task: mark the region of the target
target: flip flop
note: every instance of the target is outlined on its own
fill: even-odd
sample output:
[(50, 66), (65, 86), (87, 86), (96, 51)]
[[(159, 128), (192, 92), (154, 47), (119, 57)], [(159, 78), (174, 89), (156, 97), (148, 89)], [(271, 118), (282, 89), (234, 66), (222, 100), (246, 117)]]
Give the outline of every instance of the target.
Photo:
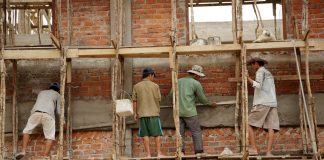
[(255, 150), (249, 149), (249, 155), (253, 155), (251, 156), (255, 155), (258, 155), (258, 152)]
[(19, 153), (15, 155), (15, 159), (19, 160), (25, 156), (25, 153)]

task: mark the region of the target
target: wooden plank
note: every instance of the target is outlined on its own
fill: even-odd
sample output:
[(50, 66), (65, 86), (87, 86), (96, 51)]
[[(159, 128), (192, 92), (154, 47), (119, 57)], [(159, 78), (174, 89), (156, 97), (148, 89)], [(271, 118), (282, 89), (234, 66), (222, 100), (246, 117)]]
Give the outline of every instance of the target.
[[(4, 55), (4, 59), (40, 59), (55, 58), (59, 58), (59, 50), (51, 49), (20, 48), (16, 50), (10, 49), (6, 49)], [(240, 44), (223, 44), (219, 46), (177, 46), (177, 55), (196, 55), (205, 54), (224, 53), (240, 51), (241, 49)], [(139, 48), (119, 48), (119, 55), (126, 58), (137, 58), (141, 57), (146, 58), (169, 58), (169, 53), (173, 47), (143, 47)], [(89, 58), (93, 57), (98, 58), (111, 58), (115, 56), (115, 50), (110, 48), (69, 48), (67, 54), (67, 58), (73, 58), (80, 57)], [(270, 50), (268, 51), (283, 50), (291, 50), (292, 46), (291, 42), (271, 42), (269, 43), (251, 43), (247, 44), (247, 51), (263, 51)], [(310, 42), (310, 51), (315, 51), (324, 50), (324, 45), (319, 43), (324, 42), (320, 40), (314, 40)], [(304, 47), (305, 43), (301, 41), (296, 41), (297, 47)]]
[(140, 48), (123, 48), (119, 49), (119, 55), (120, 55), (126, 58), (137, 57), (159, 57), (168, 58), (169, 56), (169, 52), (170, 52), (172, 48), (170, 47), (144, 47)]
[[(248, 43), (246, 44), (247, 48), (247, 50), (251, 52), (256, 51), (274, 51), (293, 50), (293, 46), (292, 42), (269, 42), (267, 43)], [(305, 47), (305, 42), (301, 41), (296, 41), (296, 48)]]
[[(277, 80), (299, 80), (298, 76), (296, 75), (281, 75), (279, 76), (274, 76), (274, 79)], [(310, 75), (310, 79), (315, 80), (322, 80), (324, 76), (322, 75)], [(236, 82), (238, 81), (237, 78), (228, 78), (228, 81), (231, 82)], [(302, 80), (305, 80), (306, 78), (306, 76), (304, 75), (302, 75)], [(241, 81), (240, 79), (239, 81)]]
[(79, 49), (77, 50), (78, 54), (78, 57), (85, 57), (83, 58), (90, 57), (88, 58), (94, 57), (101, 58), (99, 57), (112, 58), (115, 56), (115, 50), (113, 49)]
[(5, 50), (4, 55), (4, 59), (41, 59), (56, 58), (60, 58), (60, 51), (58, 50), (50, 50), (44, 49), (46, 50)]

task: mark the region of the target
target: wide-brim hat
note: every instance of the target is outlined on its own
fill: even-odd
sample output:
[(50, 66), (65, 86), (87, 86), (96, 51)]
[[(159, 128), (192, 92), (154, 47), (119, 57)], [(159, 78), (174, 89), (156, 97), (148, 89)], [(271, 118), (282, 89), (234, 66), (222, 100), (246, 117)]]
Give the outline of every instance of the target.
[(258, 57), (253, 57), (255, 58), (251, 58), (247, 63), (249, 65), (250, 65), (255, 62), (263, 62), (265, 64), (269, 63), (267, 61), (263, 59)]
[(193, 67), (192, 65), (192, 69), (187, 71), (187, 72), (195, 74), (201, 77), (204, 77), (205, 75), (203, 72), (203, 68), (202, 67), (198, 65), (194, 65)]

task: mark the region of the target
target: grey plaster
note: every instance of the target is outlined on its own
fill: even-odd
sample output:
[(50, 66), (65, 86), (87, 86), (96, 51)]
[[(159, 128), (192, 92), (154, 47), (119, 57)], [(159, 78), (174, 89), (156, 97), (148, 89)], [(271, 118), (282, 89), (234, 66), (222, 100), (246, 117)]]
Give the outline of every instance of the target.
[[(101, 124), (104, 126), (111, 126), (112, 122), (112, 105), (111, 101), (105, 100), (93, 100), (89, 101), (83, 100), (72, 101), (73, 127), (77, 128), (96, 125)], [(205, 106), (198, 106), (198, 114), (200, 122), (203, 127), (218, 127), (227, 126), (234, 127), (234, 113), (235, 105), (227, 105), (223, 106), (218, 106), (217, 108), (213, 108)], [(298, 95), (277, 95), (279, 107), (278, 107), (280, 122), (281, 126), (299, 126), (299, 118)], [(18, 101), (19, 115), (19, 126), (20, 132), (25, 125), (30, 114), (30, 111), (34, 104), (34, 102), (29, 102), (19, 103)], [(321, 117), (324, 115), (324, 93), (315, 93), (317, 120), (319, 125), (324, 125), (324, 118)], [(172, 108), (168, 107), (169, 108), (161, 108), (161, 119), (163, 127), (168, 128), (173, 128), (174, 126)], [(10, 132), (12, 127), (11, 124), (11, 116), (12, 108), (10, 103), (7, 103), (6, 108), (6, 132)], [(221, 101), (233, 100), (236, 98), (233, 96), (217, 96), (208, 98), (212, 100)], [(129, 127), (136, 128), (138, 124), (132, 124), (132, 119), (131, 116), (128, 120)], [(250, 105), (251, 107), (252, 98), (251, 96), (249, 99)]]

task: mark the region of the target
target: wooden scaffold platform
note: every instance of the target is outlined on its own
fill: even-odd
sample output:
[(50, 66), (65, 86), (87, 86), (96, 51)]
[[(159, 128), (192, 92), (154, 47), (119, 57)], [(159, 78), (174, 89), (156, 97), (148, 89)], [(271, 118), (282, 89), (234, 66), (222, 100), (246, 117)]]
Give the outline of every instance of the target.
[[(112, 158), (117, 160), (122, 159), (138, 160), (151, 159), (175, 159), (179, 160), (184, 159), (320, 159), (321, 157), (317, 154), (318, 150), (317, 127), (314, 100), (310, 86), (310, 80), (315, 79), (322, 79), (324, 75), (309, 75), (309, 54), (313, 51), (324, 51), (324, 40), (308, 40), (308, 27), (304, 28), (304, 36), (302, 40), (288, 41), (261, 43), (244, 43), (243, 39), (242, 0), (231, 0), (232, 6), (232, 20), (233, 44), (224, 44), (217, 46), (181, 46), (177, 45), (177, 20), (176, 16), (177, 0), (171, 0), (172, 11), (170, 40), (170, 46), (156, 47), (127, 47), (123, 45), (123, 27), (124, 19), (123, 0), (112, 0), (115, 8), (117, 19), (116, 23), (112, 24), (116, 27), (116, 33), (113, 34), (113, 47), (100, 48), (92, 46), (82, 47), (71, 47), (71, 23), (70, 19), (71, 11), (71, 0), (67, 0), (68, 26), (68, 41), (67, 45), (63, 45), (62, 22), (61, 12), (62, 4), (61, 0), (56, 0), (55, 11), (57, 14), (57, 33), (51, 36), (56, 47), (50, 46), (43, 47), (5, 46), (6, 37), (5, 34), (7, 23), (4, 19), (8, 16), (4, 14), (1, 17), (1, 37), (0, 72), (1, 76), (0, 97), (0, 159), (5, 159), (4, 143), (5, 111), (6, 107), (5, 102), (5, 79), (6, 75), (5, 60), (11, 60), (13, 64), (13, 75), (12, 84), (14, 89), (13, 94), (13, 132), (13, 152), (17, 153), (18, 137), (18, 133), (17, 92), (16, 88), (17, 82), (17, 61), (27, 59), (27, 60), (44, 59), (59, 59), (61, 63), (60, 69), (61, 95), (61, 111), (59, 137), (57, 152), (57, 159), (72, 159), (72, 128), (71, 99), (71, 84), (72, 64), (71, 60), (74, 58), (109, 58), (114, 60), (112, 72), (112, 101), (125, 97), (122, 91), (123, 87), (123, 72), (124, 58), (168, 58), (170, 67), (172, 71), (173, 104), (173, 116), (175, 124), (176, 152), (173, 156), (145, 158), (123, 158), (125, 155), (125, 135), (126, 128), (125, 117), (120, 117), (116, 114), (114, 103), (113, 120), (113, 154)], [(235, 67), (235, 77), (229, 79), (229, 82), (236, 82), (235, 123), (235, 134), (237, 135), (241, 153), (232, 156), (226, 157), (219, 155), (208, 155), (204, 156), (188, 155), (181, 157), (181, 141), (179, 119), (178, 71), (179, 69), (178, 61), (180, 56), (187, 55), (213, 55), (220, 53), (225, 53), (236, 54)], [(277, 76), (275, 80), (306, 80), (306, 85), (309, 105), (301, 104), (306, 101), (300, 98), (300, 124), (302, 132), (303, 155), (261, 156), (248, 156), (248, 99), (247, 78), (240, 75), (245, 75), (247, 71), (247, 64), (246, 60), (247, 54), (255, 51), (287, 51), (296, 52), (299, 59), (296, 63), (300, 65), (302, 52), (306, 54), (305, 64), (306, 70), (305, 75), (293, 75)], [(63, 128), (64, 124), (64, 120), (65, 104), (67, 104), (67, 138), (66, 142), (68, 153), (64, 156), (63, 147), (65, 144)], [(7, 12), (9, 4), (18, 4), (19, 1), (11, 0), (6, 0), (2, 2), (3, 10), (3, 14)], [(42, 5), (46, 8), (54, 2), (48, 0), (44, 0), (37, 3), (39, 8)], [(304, 14), (308, 14), (308, 3), (304, 3)], [(312, 144), (312, 153), (307, 148), (308, 143)], [(305, 26), (307, 26), (308, 16), (304, 17)], [(25, 2), (34, 4), (37, 0), (28, 0), (31, 2)], [(67, 97), (65, 90), (67, 85)], [(65, 103), (66, 97), (68, 103)]]

